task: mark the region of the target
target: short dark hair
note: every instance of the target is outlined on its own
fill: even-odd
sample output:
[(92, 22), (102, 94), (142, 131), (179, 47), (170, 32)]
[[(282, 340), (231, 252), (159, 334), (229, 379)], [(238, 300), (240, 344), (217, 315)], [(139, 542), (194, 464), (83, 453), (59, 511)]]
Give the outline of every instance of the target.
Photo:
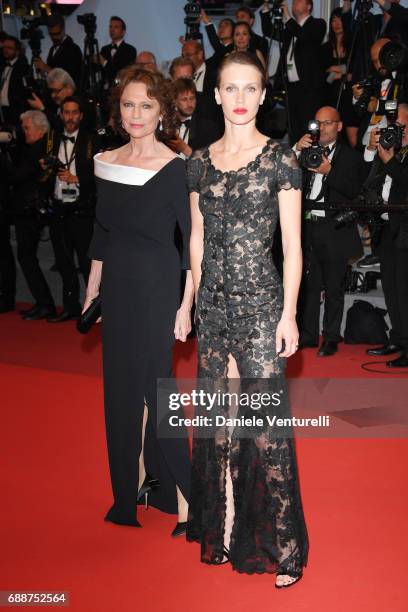
[(196, 93), (196, 87), (194, 82), (192, 79), (184, 78), (179, 78), (174, 81), (173, 86), (174, 98), (177, 98), (181, 94), (185, 92), (189, 92)]
[(111, 16), (110, 18), (110, 22), (113, 21), (119, 21), (121, 23), (122, 27), (123, 30), (126, 31), (126, 24), (124, 20), (121, 17), (117, 16)]
[(10, 40), (14, 42), (17, 51), (21, 51), (22, 45), (20, 40), (16, 37), (12, 35), (6, 34), (3, 39), (3, 42)]
[(79, 109), (80, 112), (83, 113), (83, 103), (81, 99), (77, 96), (67, 96), (62, 102), (60, 106), (61, 111), (62, 111), (65, 104), (68, 103), (74, 103), (78, 105)]
[(60, 14), (57, 14), (57, 13), (47, 18), (47, 28), (50, 28), (58, 26), (62, 28), (63, 29), (65, 29), (65, 22), (64, 17)]
[(242, 6), (236, 9), (235, 14), (236, 16), (238, 12), (245, 12), (248, 16), (249, 18), (254, 19), (255, 17), (255, 15), (253, 11), (250, 7), (246, 6)]
[(235, 23), (231, 18), (225, 17), (226, 18), (222, 18), (219, 23), (226, 22), (230, 24), (232, 28), (234, 27)]
[(176, 68), (182, 66), (191, 66), (193, 74), (194, 72), (194, 65), (191, 59), (182, 57), (183, 56), (179, 56), (179, 57), (174, 58), (171, 64), (169, 69), (169, 73), (172, 78), (174, 77), (174, 73)]
[(177, 128), (177, 118), (173, 95), (173, 91), (171, 85), (159, 71), (149, 71), (140, 68), (135, 65), (131, 65), (124, 68), (120, 71), (116, 80), (118, 84), (114, 89), (112, 93), (113, 111), (113, 117), (118, 131), (123, 135), (127, 135), (121, 124), (120, 102), (124, 91), (129, 84), (134, 83), (142, 83), (146, 86), (148, 98), (155, 99), (159, 103), (162, 116), (162, 130), (156, 129), (156, 138), (160, 140), (167, 140), (175, 137)]
[(241, 52), (235, 51), (223, 57), (218, 69), (216, 83), (217, 88), (219, 88), (221, 77), (222, 72), (224, 68), (231, 64), (235, 64), (246, 65), (252, 66), (258, 70), (261, 76), (261, 81), (262, 89), (265, 89), (267, 84), (265, 73), (265, 69), (258, 58), (256, 54), (250, 51)]

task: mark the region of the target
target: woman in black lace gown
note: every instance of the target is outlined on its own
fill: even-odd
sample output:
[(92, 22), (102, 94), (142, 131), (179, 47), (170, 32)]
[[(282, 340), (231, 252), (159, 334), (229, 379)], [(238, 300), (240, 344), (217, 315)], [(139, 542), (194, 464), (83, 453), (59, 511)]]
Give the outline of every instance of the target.
[[(257, 111), (265, 96), (265, 85), (261, 66), (250, 53), (233, 53), (224, 59), (219, 71), (216, 99), (223, 109), (226, 127), (223, 138), (209, 147), (195, 152), (187, 165), (192, 215), (192, 231), (190, 243), (190, 262), (197, 294), (198, 378), (220, 382), (228, 378), (279, 380), (283, 376), (286, 358), (297, 350), (298, 334), (295, 318), (297, 297), (301, 274), (300, 205), (301, 172), (292, 151), (266, 138), (255, 129)], [(300, 496), (293, 438), (276, 438), (268, 428), (258, 435), (246, 438), (219, 428), (212, 438), (194, 437), (192, 478), (187, 539), (201, 543), (201, 561), (212, 564), (230, 562), (235, 570), (247, 573), (277, 572), (275, 585), (279, 588), (295, 583), (300, 577), (307, 562), (308, 540)], [(284, 292), (277, 272), (273, 265), (271, 250), (278, 216), (281, 224), (284, 256)]]

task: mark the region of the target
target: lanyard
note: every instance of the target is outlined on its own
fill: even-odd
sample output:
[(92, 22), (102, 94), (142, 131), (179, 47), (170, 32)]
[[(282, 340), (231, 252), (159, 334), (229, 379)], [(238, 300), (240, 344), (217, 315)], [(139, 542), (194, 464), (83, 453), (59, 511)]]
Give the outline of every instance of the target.
[(75, 158), (76, 153), (77, 139), (76, 139), (72, 150), (70, 158), (68, 160), (67, 144), (65, 140), (63, 140), (63, 143), (65, 155), (65, 163), (66, 169), (70, 171), (70, 167)]

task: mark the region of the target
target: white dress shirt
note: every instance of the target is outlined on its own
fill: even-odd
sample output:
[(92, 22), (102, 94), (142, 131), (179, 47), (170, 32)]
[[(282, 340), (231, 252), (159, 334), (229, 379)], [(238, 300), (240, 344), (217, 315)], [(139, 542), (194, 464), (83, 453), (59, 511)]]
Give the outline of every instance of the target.
[(193, 79), (196, 87), (196, 91), (199, 93), (203, 92), (205, 74), (206, 72), (206, 66), (205, 61), (200, 67), (194, 74)]
[[(57, 175), (54, 194), (55, 199), (65, 202), (73, 202), (77, 200), (79, 196), (79, 183), (69, 183), (60, 180)], [(58, 159), (65, 164), (70, 173), (76, 176), (76, 172), (75, 155), (69, 166), (68, 163), (71, 158), (75, 143), (61, 139), (58, 155)], [(78, 130), (68, 135), (64, 130), (64, 135), (75, 138), (76, 139), (78, 134)], [(68, 191), (71, 193), (66, 193)]]
[(1, 106), (9, 106), (9, 100), (8, 93), (11, 75), (15, 64), (18, 59), (17, 57), (7, 63), (11, 64), (9, 66), (5, 66), (3, 72), (1, 76), (1, 82), (0, 103)]
[[(382, 191), (382, 198), (385, 204), (389, 203), (388, 202), (392, 182), (392, 178), (388, 175), (386, 175)], [(371, 150), (366, 147), (364, 153), (364, 161), (368, 162), (372, 162), (375, 158), (376, 152), (375, 150)], [(382, 213), (381, 216), (382, 219), (388, 221), (389, 217), (388, 213)]]

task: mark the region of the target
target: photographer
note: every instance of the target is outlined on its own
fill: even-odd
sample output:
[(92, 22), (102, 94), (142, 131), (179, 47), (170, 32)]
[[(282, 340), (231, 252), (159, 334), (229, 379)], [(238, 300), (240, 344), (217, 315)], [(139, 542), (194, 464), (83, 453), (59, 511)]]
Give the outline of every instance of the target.
[[(299, 312), (300, 344), (302, 348), (318, 346), (319, 334), (320, 300), (322, 286), (325, 291), (324, 315), (322, 332), (323, 342), (317, 354), (321, 356), (329, 356), (337, 353), (337, 346), (341, 339), (340, 333), (344, 307), (344, 280), (349, 259), (358, 257), (361, 253), (362, 249), (355, 219), (350, 221), (336, 211), (325, 211), (317, 208), (305, 212), (303, 234), (304, 263)], [(342, 128), (342, 121), (336, 109), (329, 107), (322, 107), (316, 114), (315, 121), (310, 124), (317, 123), (316, 130), (311, 134), (305, 134), (296, 144), (294, 148), (300, 156), (301, 163), (305, 167), (303, 193), (305, 199), (332, 204), (352, 201), (360, 192), (363, 180), (364, 166), (362, 156), (339, 139)]]
[(46, 116), (41, 111), (31, 110), (22, 114), (21, 123), (26, 143), (17, 152), (12, 162), (4, 153), (0, 157), (0, 174), (8, 183), (14, 187), (14, 204), (13, 208), (17, 245), (17, 257), (24, 276), (35, 302), (32, 308), (22, 313), (24, 320), (38, 320), (55, 314), (55, 308), (50, 289), (40, 268), (37, 256), (38, 247), (42, 231), (48, 222), (45, 206), (45, 195), (41, 181), (43, 173), (39, 160), (47, 155), (47, 134), (49, 126)]
[(103, 68), (104, 82), (105, 90), (113, 86), (115, 78), (119, 71), (125, 67), (134, 63), (136, 58), (137, 53), (135, 47), (125, 42), (124, 38), (126, 34), (126, 23), (122, 18), (115, 16), (111, 16), (109, 26), (109, 34), (111, 38), (111, 44), (102, 47), (100, 54), (100, 62)]
[(207, 13), (202, 9), (200, 16), (202, 23), (204, 23), (206, 32), (210, 43), (214, 50), (215, 54), (223, 56), (227, 53), (232, 52), (234, 49), (233, 39), (234, 23), (230, 18), (224, 18), (219, 22), (217, 32)]
[[(400, 352), (400, 357), (387, 362), (388, 367), (408, 367), (408, 212), (391, 212), (382, 214), (383, 221), (378, 252), (381, 263), (381, 278), (386, 304), (391, 322), (391, 330), (387, 344), (367, 351), (368, 355), (385, 356)], [(376, 193), (385, 204), (397, 204), (408, 203), (408, 104), (399, 104), (396, 126), (400, 128), (402, 135), (396, 145), (391, 147), (384, 140), (385, 135), (376, 130), (371, 132), (370, 141), (365, 152), (365, 160), (371, 164), (371, 170), (366, 183), (367, 188)]]
[(52, 128), (58, 130), (62, 129), (62, 122), (59, 115), (62, 102), (66, 97), (73, 96), (76, 88), (73, 80), (69, 74), (64, 70), (60, 68), (54, 68), (49, 74), (47, 78), (47, 85), (51, 100), (51, 104), (45, 104), (33, 91), (32, 97), (28, 99), (28, 103), (31, 108), (36, 110), (40, 110), (45, 113)]
[(53, 132), (52, 158), (44, 161), (44, 165), (51, 170), (48, 185), (52, 211), (50, 218), (50, 233), (55, 255), (57, 268), (62, 277), (63, 289), (63, 311), (60, 315), (46, 318), (48, 322), (57, 323), (78, 317), (81, 311), (79, 299), (79, 285), (74, 255), (77, 255), (79, 267), (86, 284), (89, 276), (90, 262), (87, 254), (93, 231), (93, 221), (96, 195), (94, 182), (93, 157), (96, 152), (95, 140), (80, 126), (83, 116), (81, 102), (78, 98), (72, 96), (67, 98), (61, 103), (60, 113), (64, 128), (63, 133)]
[[(321, 63), (321, 45), (326, 32), (326, 24), (324, 20), (312, 17), (313, 5), (313, 0), (293, 0), (292, 8), (293, 18), (290, 14), (286, 2), (278, 3), (283, 13), (284, 26), (282, 52), (275, 76), (274, 89), (286, 90), (286, 73), (283, 77), (287, 67), (287, 89), (291, 130), (290, 139), (292, 144), (298, 140), (304, 132), (308, 119), (314, 115), (323, 102), (325, 82), (325, 73)], [(263, 12), (261, 12), (263, 31), (265, 35), (272, 36), (272, 25), (269, 10), (269, 3), (265, 3)]]
[(53, 43), (49, 51), (46, 62), (39, 58), (34, 58), (33, 62), (35, 67), (41, 74), (48, 73), (54, 68), (60, 68), (66, 71), (78, 85), (82, 69), (82, 53), (80, 47), (74, 43), (73, 39), (65, 33), (65, 22), (62, 15), (56, 14), (47, 19), (47, 25), (48, 33)]
[(25, 90), (24, 82), (24, 78), (29, 71), (27, 60), (21, 54), (21, 42), (13, 36), (6, 35), (2, 47), (0, 59), (0, 103), (2, 115), (5, 122), (14, 126), (19, 125), (19, 117), (26, 107), (24, 94)]

